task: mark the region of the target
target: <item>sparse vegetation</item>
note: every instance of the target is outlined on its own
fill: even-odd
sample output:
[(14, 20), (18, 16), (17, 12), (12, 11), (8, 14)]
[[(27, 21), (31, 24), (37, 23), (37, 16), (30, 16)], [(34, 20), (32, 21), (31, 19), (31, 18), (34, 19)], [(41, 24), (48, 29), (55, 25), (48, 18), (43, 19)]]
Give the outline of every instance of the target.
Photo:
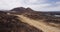
[[(39, 12), (35, 11), (30, 8), (16, 7), (18, 8), (15, 8), (9, 11), (3, 12), (4, 11), (0, 11), (0, 32), (43, 32), (43, 31), (36, 28), (26, 23), (24, 23), (17, 18), (19, 17), (12, 15), (7, 15), (7, 13), (10, 14), (23, 15), (31, 19), (38, 20), (45, 20), (43, 22), (49, 23), (60, 24), (60, 17), (56, 17), (53, 15), (59, 14), (60, 14), (60, 13), (50, 12)], [(54, 25), (53, 24), (53, 26), (54, 26)]]
[(26, 23), (21, 22), (23, 21), (18, 20), (18, 17), (16, 16), (4, 14), (0, 14), (0, 32), (42, 32), (42, 30), (40, 30)]

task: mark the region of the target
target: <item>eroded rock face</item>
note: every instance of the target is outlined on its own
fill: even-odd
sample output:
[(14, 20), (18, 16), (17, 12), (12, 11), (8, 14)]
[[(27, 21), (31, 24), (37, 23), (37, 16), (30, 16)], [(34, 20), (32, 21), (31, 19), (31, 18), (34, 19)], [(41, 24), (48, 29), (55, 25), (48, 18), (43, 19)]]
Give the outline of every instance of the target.
[(2, 15), (0, 13), (0, 32), (42, 32), (42, 30), (40, 30), (34, 27), (29, 25), (30, 24), (24, 23), (16, 18), (19, 18), (16, 16), (8, 15), (4, 15), (6, 14)]

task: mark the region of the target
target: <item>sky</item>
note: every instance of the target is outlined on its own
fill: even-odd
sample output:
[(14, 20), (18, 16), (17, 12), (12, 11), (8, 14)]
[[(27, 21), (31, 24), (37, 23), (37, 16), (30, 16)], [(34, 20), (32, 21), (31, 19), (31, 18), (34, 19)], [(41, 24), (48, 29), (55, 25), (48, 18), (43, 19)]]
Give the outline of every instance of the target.
[(60, 0), (0, 0), (0, 9), (6, 9), (7, 10), (12, 9), (16, 7), (25, 7), (25, 8), (29, 7), (36, 11), (60, 11)]

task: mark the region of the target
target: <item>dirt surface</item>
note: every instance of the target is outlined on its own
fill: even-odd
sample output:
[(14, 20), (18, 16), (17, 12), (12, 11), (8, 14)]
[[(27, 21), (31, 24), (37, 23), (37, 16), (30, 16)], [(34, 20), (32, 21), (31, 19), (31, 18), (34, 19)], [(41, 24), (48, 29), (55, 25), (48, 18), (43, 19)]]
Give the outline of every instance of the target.
[(38, 21), (34, 20), (29, 18), (22, 15), (16, 15), (21, 18), (18, 18), (23, 22), (28, 23), (28, 24), (33, 26), (39, 29), (40, 29), (45, 32), (60, 32), (60, 29), (55, 27), (50, 26), (46, 24), (43, 22), (42, 21), (44, 20)]

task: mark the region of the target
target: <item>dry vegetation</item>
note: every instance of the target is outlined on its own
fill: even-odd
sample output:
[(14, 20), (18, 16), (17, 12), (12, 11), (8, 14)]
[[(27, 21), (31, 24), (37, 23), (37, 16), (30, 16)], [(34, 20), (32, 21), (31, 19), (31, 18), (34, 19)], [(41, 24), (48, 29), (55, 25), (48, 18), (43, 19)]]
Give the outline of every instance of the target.
[[(21, 7), (22, 8), (19, 7), (17, 8), (15, 8), (11, 10), (8, 12), (4, 12), (0, 11), (0, 32), (43, 32), (43, 31), (36, 28), (26, 23), (24, 23), (16, 18), (18, 18), (19, 17), (11, 15), (7, 15), (7, 13), (14, 14), (24, 15), (25, 16), (31, 19), (38, 20), (45, 20), (42, 22), (45, 22), (52, 26), (60, 27), (60, 17), (56, 17), (52, 15), (50, 15), (49, 11), (48, 14), (47, 14), (43, 12), (38, 12), (33, 10), (29, 8), (25, 8)], [(51, 13), (54, 14), (56, 13)], [(52, 23), (53, 23), (53, 24), (52, 25)], [(56, 25), (55, 26), (55, 24), (56, 24)]]
[[(51, 26), (60, 28), (60, 17), (56, 17), (52, 15), (47, 15), (40, 13), (34, 12), (36, 13), (32, 12), (34, 13), (29, 12), (31, 13), (24, 13), (23, 15), (32, 19), (37, 20), (43, 20), (43, 22), (44, 22)], [(52, 23), (53, 23), (53, 24), (52, 25)]]
[(42, 30), (40, 30), (26, 23), (24, 23), (16, 18), (19, 18), (17, 16), (9, 15), (2, 13), (4, 14), (0, 14), (0, 32), (42, 32)]
[(32, 19), (39, 20), (44, 20), (44, 22), (50, 22), (60, 24), (60, 17), (57, 17), (50, 15), (51, 16), (40, 13), (35, 12), (37, 13), (32, 12), (34, 13), (24, 13), (23, 15), (28, 17)]

